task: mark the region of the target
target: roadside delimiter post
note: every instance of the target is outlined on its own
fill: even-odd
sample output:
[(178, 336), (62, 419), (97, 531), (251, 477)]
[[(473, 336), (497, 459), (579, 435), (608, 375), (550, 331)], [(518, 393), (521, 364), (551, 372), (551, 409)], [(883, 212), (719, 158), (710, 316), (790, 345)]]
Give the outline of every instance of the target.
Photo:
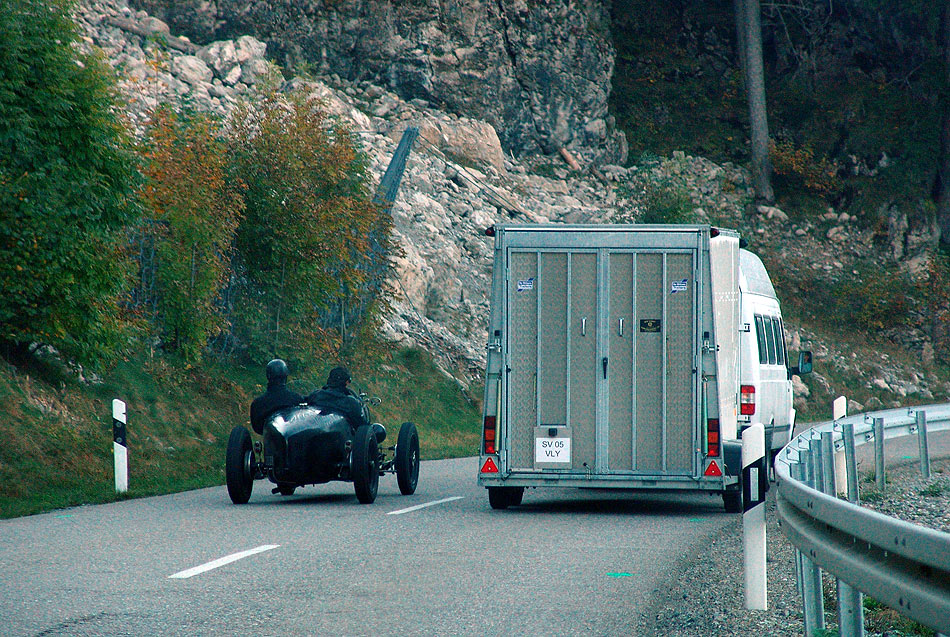
[(115, 488), (117, 493), (125, 493), (128, 489), (128, 462), (126, 428), (126, 404), (118, 399), (114, 399), (112, 404), (113, 422), (113, 445), (115, 476)]
[(743, 531), (745, 571), (745, 605), (747, 609), (758, 610), (767, 610), (766, 550), (765, 491), (768, 470), (765, 459), (764, 428), (762, 424), (757, 423), (744, 430), (742, 436)]

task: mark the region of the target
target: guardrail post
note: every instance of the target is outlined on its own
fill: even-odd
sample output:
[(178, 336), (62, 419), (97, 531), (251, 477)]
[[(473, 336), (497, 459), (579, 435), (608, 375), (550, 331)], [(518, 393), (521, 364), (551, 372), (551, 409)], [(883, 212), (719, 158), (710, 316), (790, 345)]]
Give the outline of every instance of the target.
[(874, 450), (876, 484), (879, 490), (884, 490), (886, 481), (885, 476), (884, 443), (884, 419), (876, 416), (873, 420)]
[[(802, 587), (805, 634), (811, 636), (818, 630), (823, 630), (825, 626), (821, 570), (803, 553), (801, 557), (802, 571)], [(809, 486), (815, 487), (816, 462), (817, 458), (811, 453), (812, 449), (818, 450), (811, 443), (815, 440), (809, 442), (809, 452), (801, 454), (805, 461), (805, 470)]]
[(128, 489), (128, 467), (126, 421), (126, 405), (122, 400), (114, 399), (112, 404), (113, 424), (113, 444), (115, 479), (115, 488), (117, 493), (125, 493)]
[[(860, 637), (864, 635), (863, 609), (861, 607), (861, 593), (843, 581), (836, 578), (838, 620), (839, 624), (839, 634), (843, 637)], [(834, 453), (833, 432), (824, 430), (821, 434), (821, 442), (822, 460), (825, 473), (824, 483), (821, 490), (826, 494), (836, 496), (836, 488), (834, 476), (828, 469), (834, 464)], [(852, 451), (853, 449), (853, 425), (851, 425), (852, 441)]]
[(752, 610), (767, 610), (766, 549), (765, 490), (768, 479), (768, 468), (765, 462), (765, 438), (763, 425), (756, 423), (742, 432), (743, 529), (744, 577), (745, 589), (745, 608)]
[(920, 457), (920, 466), (921, 476), (925, 479), (930, 479), (931, 475), (928, 446), (927, 434), (926, 411), (916, 411), (916, 421), (918, 432), (918, 438)]
[(857, 504), (859, 503), (859, 484), (856, 463), (856, 447), (855, 442), (854, 423), (842, 423), (842, 437), (844, 444), (846, 470), (847, 474), (847, 497), (850, 502)]

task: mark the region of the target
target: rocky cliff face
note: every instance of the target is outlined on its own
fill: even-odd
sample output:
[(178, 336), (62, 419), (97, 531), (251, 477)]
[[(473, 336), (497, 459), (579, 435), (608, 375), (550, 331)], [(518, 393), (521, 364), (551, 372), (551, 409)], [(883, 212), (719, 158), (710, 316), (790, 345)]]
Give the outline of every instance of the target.
[(352, 81), (369, 81), (395, 92), (402, 100), (419, 100), (447, 111), (482, 119), (495, 126), (504, 150), (520, 155), (539, 151), (550, 154), (563, 147), (601, 163), (622, 163), (627, 151), (623, 135), (616, 130), (607, 106), (615, 55), (610, 38), (609, 0), (571, 0), (555, 3), (520, 0), (310, 0), (306, 2), (279, 2), (275, 0), (135, 0), (131, 3), (166, 21), (174, 32), (201, 43), (250, 34), (267, 43), (268, 55), (289, 69), (307, 68), (316, 75), (334, 74)]

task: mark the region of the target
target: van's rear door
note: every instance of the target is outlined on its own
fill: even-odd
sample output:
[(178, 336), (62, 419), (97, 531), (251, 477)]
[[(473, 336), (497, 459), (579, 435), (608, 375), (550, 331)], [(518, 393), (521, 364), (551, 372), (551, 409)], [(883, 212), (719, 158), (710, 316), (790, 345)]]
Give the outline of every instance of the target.
[[(698, 230), (673, 232), (509, 232), (507, 237), (506, 328), (508, 455), (509, 470), (605, 475), (612, 474), (682, 476), (698, 476), (697, 342), (698, 258), (702, 236)], [(538, 436), (569, 437), (570, 455), (553, 463), (543, 461)]]

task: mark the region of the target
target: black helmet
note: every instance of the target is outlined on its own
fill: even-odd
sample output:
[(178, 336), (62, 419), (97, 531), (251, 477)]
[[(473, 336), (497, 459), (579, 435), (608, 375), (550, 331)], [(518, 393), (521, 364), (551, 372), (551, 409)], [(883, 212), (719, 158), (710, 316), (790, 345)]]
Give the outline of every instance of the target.
[(333, 388), (344, 388), (351, 379), (349, 372), (345, 367), (335, 367), (330, 371), (327, 382), (327, 386)]
[(285, 383), (288, 375), (288, 369), (286, 363), (280, 359), (273, 359), (266, 365), (266, 377), (269, 383)]

